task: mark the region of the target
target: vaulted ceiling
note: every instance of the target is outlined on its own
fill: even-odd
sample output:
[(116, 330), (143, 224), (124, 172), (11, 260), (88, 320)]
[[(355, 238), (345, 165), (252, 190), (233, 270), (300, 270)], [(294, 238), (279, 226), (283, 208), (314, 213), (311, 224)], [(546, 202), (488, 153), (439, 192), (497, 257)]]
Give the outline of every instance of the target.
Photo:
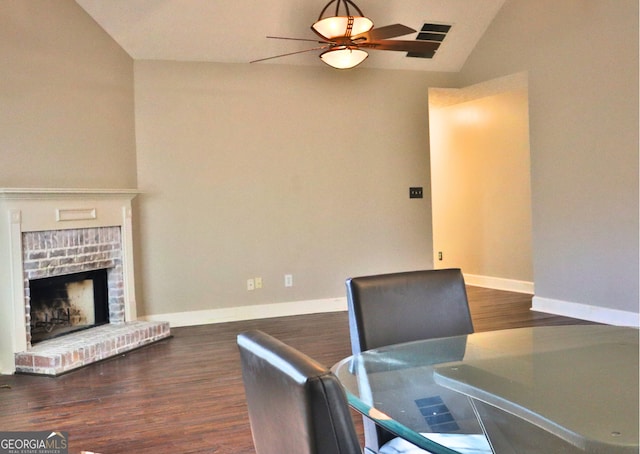
[[(267, 39), (267, 35), (274, 36), (313, 39), (317, 37), (309, 28), (326, 4), (325, 0), (111, 0), (75, 0), (133, 59), (242, 63), (262, 58), (311, 48), (317, 45), (311, 42)], [(410, 58), (403, 52), (371, 50), (363, 66), (371, 68), (453, 72), (459, 71), (505, 0), (360, 0), (355, 3), (378, 27), (398, 23), (420, 30), (424, 23), (452, 25), (450, 30), (433, 58)], [(259, 64), (322, 65), (318, 50), (265, 61)], [(416, 39), (416, 32), (397, 39)]]

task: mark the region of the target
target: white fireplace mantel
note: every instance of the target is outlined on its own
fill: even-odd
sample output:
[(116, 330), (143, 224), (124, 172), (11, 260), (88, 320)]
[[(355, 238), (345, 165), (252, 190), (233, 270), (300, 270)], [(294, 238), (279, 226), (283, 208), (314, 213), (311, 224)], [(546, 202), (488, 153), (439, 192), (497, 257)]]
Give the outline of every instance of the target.
[(5, 199), (36, 199), (59, 198), (86, 198), (101, 197), (112, 198), (115, 196), (129, 196), (134, 197), (141, 192), (133, 189), (106, 189), (62, 188), (58, 189), (52, 188), (0, 188), (0, 198)]
[(136, 321), (136, 308), (133, 257), (131, 201), (140, 191), (129, 189), (80, 189), (0, 188), (0, 373), (13, 373), (15, 369), (14, 355), (27, 349), (24, 294), (25, 290), (23, 273), (22, 234), (26, 232), (117, 226), (121, 228), (125, 303), (125, 321)]

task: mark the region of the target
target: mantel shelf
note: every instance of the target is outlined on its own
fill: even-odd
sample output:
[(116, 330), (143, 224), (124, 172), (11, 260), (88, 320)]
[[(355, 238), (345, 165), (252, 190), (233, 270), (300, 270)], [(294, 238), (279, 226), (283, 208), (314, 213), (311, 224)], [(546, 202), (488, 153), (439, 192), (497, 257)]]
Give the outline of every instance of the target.
[(0, 199), (46, 199), (77, 198), (133, 198), (142, 192), (135, 189), (101, 189), (79, 188), (0, 188)]

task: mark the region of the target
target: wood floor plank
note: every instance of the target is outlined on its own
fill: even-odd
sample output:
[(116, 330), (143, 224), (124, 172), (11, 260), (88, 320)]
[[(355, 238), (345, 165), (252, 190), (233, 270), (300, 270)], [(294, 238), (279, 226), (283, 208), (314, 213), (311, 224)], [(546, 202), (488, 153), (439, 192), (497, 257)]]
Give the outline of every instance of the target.
[[(347, 312), (329, 313), (215, 324), (171, 329), (174, 337), (55, 378), (25, 375), (0, 376), (0, 431), (56, 430), (69, 432), (70, 454), (86, 450), (105, 454), (136, 453), (162, 454), (191, 453), (254, 454), (241, 377), (239, 356), (235, 342), (237, 333), (253, 329), (260, 329), (278, 338), (329, 366), (350, 354)], [(469, 286), (468, 293), (475, 331), (482, 331), (519, 327), (589, 322), (531, 312), (531, 296)], [(360, 418), (354, 413), (354, 421), (362, 437)]]

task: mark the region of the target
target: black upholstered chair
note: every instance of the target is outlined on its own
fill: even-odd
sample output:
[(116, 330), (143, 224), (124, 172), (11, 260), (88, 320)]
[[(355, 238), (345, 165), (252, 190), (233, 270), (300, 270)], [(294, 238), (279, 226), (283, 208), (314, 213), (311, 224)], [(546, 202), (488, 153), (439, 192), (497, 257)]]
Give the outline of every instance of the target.
[[(358, 439), (342, 385), (331, 371), (297, 350), (261, 331), (252, 331), (238, 335), (237, 342), (240, 352), (243, 378), (254, 445), (257, 454), (363, 454)], [(381, 454), (425, 454), (426, 452), (399, 438), (394, 438), (379, 450)]]
[[(473, 333), (473, 326), (469, 309), (464, 279), (460, 269), (443, 269), (405, 272), (350, 278), (346, 282), (351, 342), (352, 350), (354, 354), (367, 350), (393, 344), (418, 340), (468, 334)], [(382, 445), (394, 436), (383, 430), (366, 417), (363, 419), (365, 435), (365, 451), (377, 453)]]
[(241, 357), (242, 371), (254, 444), (257, 454), (361, 454), (361, 450), (343, 389), (337, 378), (326, 368), (304, 354), (261, 331), (252, 331), (238, 335), (237, 341)]

